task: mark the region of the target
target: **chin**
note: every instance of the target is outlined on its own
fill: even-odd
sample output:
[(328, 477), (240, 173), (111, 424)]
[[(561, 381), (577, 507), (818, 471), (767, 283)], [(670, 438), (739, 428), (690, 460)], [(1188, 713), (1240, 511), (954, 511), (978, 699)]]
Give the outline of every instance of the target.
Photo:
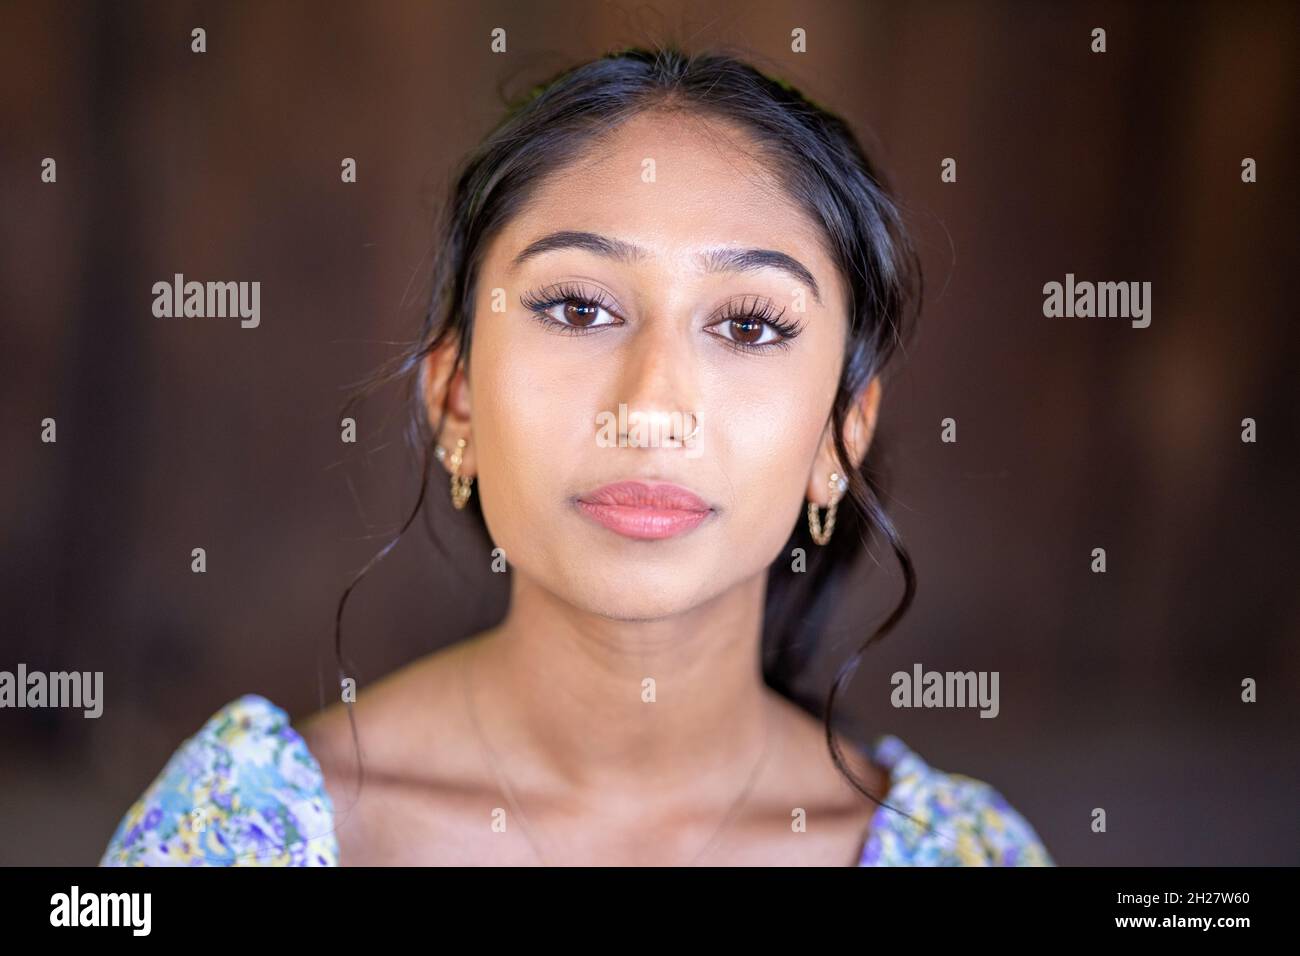
[(629, 622), (662, 619), (682, 614), (709, 601), (724, 589), (719, 584), (722, 569), (699, 566), (686, 562), (676, 562), (669, 566), (650, 566), (643, 560), (603, 560), (598, 567), (586, 567), (581, 563), (574, 565), (574, 578), (557, 583), (557, 593), (582, 610), (614, 620)]

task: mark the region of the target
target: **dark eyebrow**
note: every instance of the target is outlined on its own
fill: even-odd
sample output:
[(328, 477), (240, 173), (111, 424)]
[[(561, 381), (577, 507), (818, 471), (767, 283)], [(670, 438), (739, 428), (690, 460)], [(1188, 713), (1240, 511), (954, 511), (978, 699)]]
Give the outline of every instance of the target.
[(710, 272), (729, 271), (752, 271), (768, 268), (774, 268), (780, 270), (808, 287), (818, 304), (822, 304), (818, 286), (811, 273), (801, 262), (786, 254), (775, 250), (719, 248), (702, 253), (701, 258)]
[[(810, 271), (799, 261), (782, 252), (762, 249), (739, 249), (725, 247), (703, 251), (698, 257), (707, 272), (737, 271), (742, 272), (771, 268), (780, 270), (809, 288), (818, 304), (822, 304), (819, 288)], [(574, 231), (559, 231), (545, 236), (532, 242), (515, 257), (510, 266), (512, 271), (527, 260), (547, 252), (564, 249), (582, 249), (616, 261), (632, 264), (648, 256), (647, 250), (633, 244), (588, 232)]]

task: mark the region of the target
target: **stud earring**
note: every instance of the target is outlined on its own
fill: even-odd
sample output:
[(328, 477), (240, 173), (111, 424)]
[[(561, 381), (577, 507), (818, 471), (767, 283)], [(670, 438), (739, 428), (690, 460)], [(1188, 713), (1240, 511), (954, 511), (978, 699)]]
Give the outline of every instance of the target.
[(814, 501), (808, 501), (808, 522), (810, 534), (817, 545), (824, 546), (829, 542), (834, 529), (836, 512), (840, 495), (847, 487), (847, 480), (837, 473), (832, 472), (829, 478), (828, 484), (831, 490), (829, 504), (824, 525), (819, 515), (818, 507)]
[[(451, 453), (449, 463), (451, 471), (450, 488), (450, 494), (453, 506), (458, 510), (464, 509), (472, 493), (473, 476), (461, 476), (459, 472), (463, 459), (463, 451), (467, 445), (467, 441), (461, 437), (457, 442), (456, 449)], [(439, 445), (434, 455), (441, 460), (446, 456), (446, 451)]]

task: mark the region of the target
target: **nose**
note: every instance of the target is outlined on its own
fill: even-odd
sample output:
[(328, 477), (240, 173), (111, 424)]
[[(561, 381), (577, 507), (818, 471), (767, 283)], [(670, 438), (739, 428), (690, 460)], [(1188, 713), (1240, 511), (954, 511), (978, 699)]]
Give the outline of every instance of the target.
[(620, 445), (631, 447), (676, 447), (693, 442), (700, 434), (700, 413), (698, 403), (696, 355), (690, 333), (679, 324), (660, 316), (663, 321), (649, 319), (627, 343), (619, 359), (623, 363), (617, 378), (619, 394), (614, 397), (619, 407)]

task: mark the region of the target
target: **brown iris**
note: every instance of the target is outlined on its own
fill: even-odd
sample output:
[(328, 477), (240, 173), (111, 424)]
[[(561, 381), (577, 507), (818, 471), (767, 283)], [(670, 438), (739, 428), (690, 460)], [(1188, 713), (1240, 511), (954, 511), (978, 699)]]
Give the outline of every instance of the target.
[(588, 327), (598, 315), (599, 307), (595, 305), (576, 302), (569, 302), (565, 304), (564, 311), (565, 320), (571, 324), (580, 327)]
[(764, 323), (754, 319), (738, 318), (731, 320), (731, 324), (736, 334), (737, 341), (750, 345), (757, 343), (762, 337)]

